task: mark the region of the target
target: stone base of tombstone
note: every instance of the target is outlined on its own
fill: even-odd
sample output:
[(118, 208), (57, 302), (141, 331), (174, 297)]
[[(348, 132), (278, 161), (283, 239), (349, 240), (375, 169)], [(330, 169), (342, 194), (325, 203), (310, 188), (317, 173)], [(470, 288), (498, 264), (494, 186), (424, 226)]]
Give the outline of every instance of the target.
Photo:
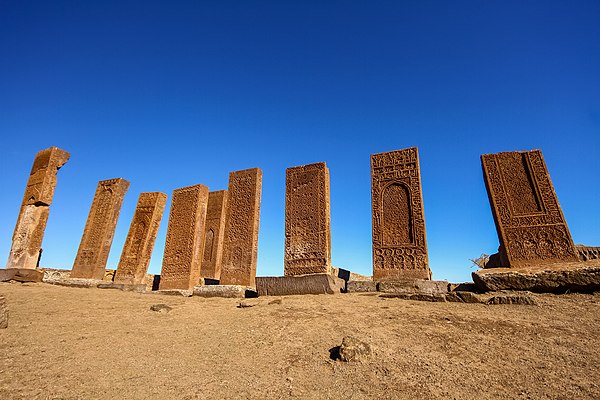
[(10, 269), (0, 269), (0, 282), (4, 282), (12, 280), (20, 282), (42, 282), (44, 275), (42, 271), (35, 269), (8, 268)]
[(295, 276), (271, 277), (256, 277), (256, 288), (259, 296), (273, 296), (292, 295), (315, 294), (333, 294), (342, 292), (346, 284), (344, 280), (330, 274), (315, 274)]
[(187, 297), (191, 297), (193, 294), (193, 290), (177, 289), (164, 289), (160, 290), (150, 291), (143, 292), (148, 294), (167, 295), (180, 296)]
[(123, 291), (128, 291), (140, 293), (145, 292), (147, 287), (145, 284), (129, 284), (107, 283), (101, 283), (96, 286), (100, 289), (115, 289)]
[(378, 291), (388, 293), (399, 293), (422, 294), (438, 294), (443, 295), (448, 292), (449, 285), (448, 281), (438, 281), (419, 279), (407, 279), (405, 280), (387, 281), (379, 282), (377, 286)]
[(100, 285), (107, 282), (102, 280), (79, 278), (61, 278), (54, 280), (48, 280), (44, 282), (55, 285), (70, 287), (83, 288), (96, 288)]
[(67, 270), (50, 268), (40, 268), (41, 271), (43, 271), (43, 282), (50, 283), (53, 281), (64, 279), (70, 279), (71, 270)]
[(542, 293), (589, 292), (600, 291), (600, 260), (596, 259), (591, 261), (561, 263), (515, 268), (499, 268), (483, 269), (472, 273), (473, 280), (478, 287), (484, 291), (514, 290), (521, 291), (528, 291)]
[(5, 298), (2, 296), (0, 296), (0, 329), (6, 329), (8, 326), (8, 309)]
[(371, 280), (351, 280), (347, 282), (346, 291), (349, 293), (372, 292), (377, 292), (377, 283)]
[(245, 286), (237, 285), (202, 285), (198, 286), (195, 286), (193, 290), (193, 295), (196, 296), (208, 298), (212, 297), (233, 298), (242, 298), (257, 297), (257, 293), (254, 289)]

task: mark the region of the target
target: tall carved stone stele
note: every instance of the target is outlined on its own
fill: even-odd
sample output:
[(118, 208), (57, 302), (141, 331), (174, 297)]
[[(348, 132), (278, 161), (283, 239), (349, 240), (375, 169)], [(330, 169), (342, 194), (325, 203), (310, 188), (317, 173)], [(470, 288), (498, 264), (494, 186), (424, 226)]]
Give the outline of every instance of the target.
[(417, 147), (371, 155), (372, 201), (373, 276), (374, 281), (405, 279), (431, 279), (431, 272), (428, 265), (428, 258), (418, 152)]
[(136, 208), (122, 252), (114, 280), (115, 283), (135, 285), (143, 283), (149, 264), (158, 231), (164, 210), (167, 198), (166, 194), (158, 192), (147, 192), (140, 194)]
[(204, 234), (208, 197), (208, 188), (201, 184), (173, 190), (169, 219), (159, 289), (191, 289), (199, 283), (201, 262), (204, 248)]
[(500, 243), (500, 265), (510, 267), (525, 267), (541, 263), (571, 261), (578, 261), (578, 254), (569, 231), (552, 184), (541, 150), (532, 151), (510, 152), (482, 155), (481, 159), (485, 183)]
[(284, 275), (298, 275), (318, 273), (329, 273), (331, 269), (330, 201), (330, 184), (329, 171), (324, 161), (319, 163), (289, 168), (286, 171), (285, 251), (284, 264)]
[(51, 147), (37, 153), (29, 177), (12, 240), (12, 244), (6, 268), (36, 269), (40, 255), (41, 246), (52, 200), (57, 182), (57, 172), (69, 159), (70, 153), (56, 147)]
[(108, 258), (123, 200), (130, 184), (127, 180), (120, 178), (99, 181), (85, 227), (83, 235), (71, 273), (71, 278), (104, 279), (106, 264)]
[(203, 257), (201, 265), (201, 277), (219, 280), (221, 272), (223, 242), (225, 226), (225, 220), (227, 205), (227, 190), (222, 190), (209, 193), (204, 235), (205, 239)]
[(220, 280), (221, 284), (231, 284), (255, 287), (260, 210), (260, 201), (262, 186), (262, 171), (256, 168), (229, 173), (228, 202), (224, 240), (223, 261)]

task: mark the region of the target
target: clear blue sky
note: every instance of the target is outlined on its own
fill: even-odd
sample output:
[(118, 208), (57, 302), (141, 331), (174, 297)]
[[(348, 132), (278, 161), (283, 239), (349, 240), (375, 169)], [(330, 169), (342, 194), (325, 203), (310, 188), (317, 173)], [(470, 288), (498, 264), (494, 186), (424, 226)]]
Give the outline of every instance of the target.
[[(260, 166), (263, 173), (258, 275), (281, 275), (283, 271), (285, 168), (325, 160), (330, 168), (333, 264), (371, 275), (370, 154), (414, 146), (419, 147), (430, 263), (435, 279), (470, 280), (470, 258), (497, 250), (498, 242), (482, 177), (479, 154), (541, 148), (575, 243), (600, 244), (600, 1), (298, 1), (118, 1), (0, 1), (0, 134), (2, 138), (0, 216), (0, 266), (5, 264), (19, 208), (35, 152), (54, 145), (71, 152), (71, 159), (61, 170), (43, 245), (42, 267), (71, 268), (98, 180), (121, 177), (130, 181), (107, 266), (115, 269), (140, 191), (161, 191), (170, 195), (174, 188), (201, 183), (213, 190), (226, 189), (229, 171)], [(149, 271), (160, 273), (168, 216), (164, 215)]]

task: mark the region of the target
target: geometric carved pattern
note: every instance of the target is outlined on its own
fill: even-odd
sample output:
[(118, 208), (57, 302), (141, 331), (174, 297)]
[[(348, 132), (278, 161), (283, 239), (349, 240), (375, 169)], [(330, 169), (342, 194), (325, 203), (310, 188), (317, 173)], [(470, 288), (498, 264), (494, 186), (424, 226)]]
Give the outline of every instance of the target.
[(39, 258), (50, 205), (52, 201), (57, 180), (57, 172), (69, 159), (69, 153), (56, 147), (51, 147), (37, 153), (31, 170), (12, 239), (12, 244), (6, 268), (12, 268), (35, 269)]
[(373, 261), (373, 280), (378, 281), (408, 278), (431, 279), (431, 274), (428, 263), (425, 226), (418, 154), (417, 147), (371, 155), (372, 199), (372, 221)]
[(121, 178), (99, 181), (95, 194), (85, 227), (83, 235), (71, 273), (71, 278), (86, 278), (103, 280), (105, 273), (106, 263), (108, 258), (123, 199), (129, 187), (129, 182)]
[(225, 227), (225, 217), (227, 206), (227, 190), (215, 191), (209, 193), (205, 230), (205, 237), (204, 254), (201, 266), (201, 277), (219, 280), (220, 279), (222, 259), (223, 240)]
[(208, 187), (199, 184), (174, 190), (173, 192), (168, 225), (159, 289), (191, 289), (198, 284), (200, 276), (200, 269), (204, 245), (204, 234), (208, 197)]
[(330, 186), (329, 171), (324, 161), (313, 164), (289, 168), (286, 171), (286, 203), (285, 226), (285, 252), (284, 275), (298, 275), (330, 272), (331, 266), (330, 206)]
[(136, 284), (142, 284), (146, 274), (150, 260), (167, 199), (167, 195), (159, 192), (147, 192), (140, 194), (136, 208), (122, 252), (114, 280), (115, 283), (135, 285)]
[(258, 168), (243, 170), (230, 173), (228, 191), (228, 204), (227, 208), (223, 248), (223, 259), (220, 280), (220, 284), (231, 285), (255, 286), (260, 212), (260, 202), (262, 186), (262, 171)]
[(484, 178), (500, 243), (500, 262), (502, 266), (517, 267), (533, 265), (543, 262), (578, 261), (578, 256), (552, 184), (541, 150), (510, 152), (482, 155), (481, 159)]

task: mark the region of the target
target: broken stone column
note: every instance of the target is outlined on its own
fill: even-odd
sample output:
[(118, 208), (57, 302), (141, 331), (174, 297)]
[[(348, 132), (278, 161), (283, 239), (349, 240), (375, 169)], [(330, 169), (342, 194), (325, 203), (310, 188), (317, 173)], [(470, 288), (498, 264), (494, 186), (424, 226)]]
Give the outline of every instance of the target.
[(544, 160), (540, 150), (505, 152), (482, 155), (481, 160), (486, 187), (500, 243), (499, 254), (501, 267), (523, 267), (560, 262), (573, 262), (579, 260), (579, 254), (574, 244), (561, 209)]
[(221, 272), (222, 256), (223, 242), (225, 226), (225, 217), (227, 206), (227, 190), (215, 191), (209, 193), (204, 237), (205, 241), (203, 256), (201, 267), (201, 277), (219, 280)]
[(69, 159), (69, 153), (56, 147), (51, 147), (37, 153), (29, 177), (13, 236), (11, 248), (6, 268), (35, 269), (38, 265), (41, 252), (41, 246), (52, 200), (57, 182), (57, 172)]
[(118, 284), (137, 285), (142, 284), (145, 278), (167, 199), (167, 194), (158, 192), (148, 192), (140, 194), (136, 208), (125, 243), (114, 279), (114, 282)]
[(331, 269), (330, 197), (330, 188), (329, 171), (325, 162), (288, 168), (286, 172), (285, 244), (284, 275), (289, 276), (318, 273), (329, 273)]
[(255, 283), (258, 243), (261, 192), (262, 188), (262, 171), (258, 168), (254, 168), (230, 173), (228, 192), (228, 202), (224, 240), (223, 260), (221, 272), (220, 283), (226, 285), (238, 285), (254, 287)]
[(123, 200), (130, 183), (126, 180), (121, 178), (99, 181), (95, 194), (85, 227), (83, 235), (71, 273), (71, 278), (81, 278), (103, 280), (106, 266)]
[(431, 279), (431, 272), (428, 265), (428, 258), (418, 153), (417, 147), (371, 155), (372, 203), (373, 281), (407, 279)]
[(208, 197), (208, 188), (203, 185), (196, 185), (173, 190), (165, 247), (159, 286), (160, 290), (180, 289), (191, 290), (199, 282), (201, 262), (204, 248), (204, 235)]

